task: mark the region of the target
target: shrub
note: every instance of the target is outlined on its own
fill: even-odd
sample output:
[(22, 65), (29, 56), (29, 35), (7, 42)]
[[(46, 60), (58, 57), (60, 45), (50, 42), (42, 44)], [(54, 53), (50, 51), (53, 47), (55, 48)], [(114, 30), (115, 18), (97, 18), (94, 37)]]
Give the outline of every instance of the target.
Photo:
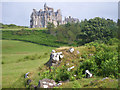
[(5, 64), (6, 63), (2, 61), (1, 64)]
[(102, 73), (101, 71), (102, 76), (108, 76), (112, 77), (110, 76), (118, 78), (118, 63), (117, 59), (108, 59), (110, 60), (106, 60), (105, 62), (102, 62), (101, 67)]
[(63, 66), (60, 70), (59, 68), (59, 72), (56, 76), (56, 80), (54, 81), (64, 81), (70, 78), (70, 73), (67, 69), (67, 67)]

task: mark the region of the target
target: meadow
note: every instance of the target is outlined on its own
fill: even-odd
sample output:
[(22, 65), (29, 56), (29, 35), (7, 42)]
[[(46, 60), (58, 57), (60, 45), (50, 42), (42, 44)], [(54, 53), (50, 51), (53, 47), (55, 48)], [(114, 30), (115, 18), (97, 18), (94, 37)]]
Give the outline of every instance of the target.
[[(37, 85), (39, 80), (43, 78), (48, 78), (49, 76), (50, 75), (46, 74), (48, 76), (42, 77), (39, 74), (39, 73), (44, 76), (47, 71), (45, 68), (44, 64), (49, 60), (49, 57), (52, 49), (56, 49), (57, 51), (56, 47), (52, 47), (40, 45), (32, 43), (20, 41), (12, 40), (2, 40), (2, 84), (3, 88), (25, 88), (25, 84), (24, 75), (25, 73), (30, 72), (32, 73), (32, 77), (31, 75), (34, 84)], [(94, 77), (89, 79), (87, 78), (82, 78), (75, 80), (75, 77), (74, 79), (70, 78), (70, 82), (67, 82), (63, 84), (60, 88), (100, 88), (98, 87), (107, 88), (116, 88), (118, 87), (118, 83), (117, 79), (113, 78), (112, 80), (113, 80), (112, 82), (108, 80), (108, 81), (101, 82), (101, 80), (104, 78), (101, 76), (94, 76)], [(86, 60), (87, 58), (86, 56), (82, 56), (82, 54), (88, 54), (92, 52), (93, 53), (95, 52), (95, 48), (91, 48), (90, 50), (89, 46), (81, 46), (79, 47), (74, 47), (77, 51), (78, 49), (80, 53), (81, 52), (80, 56), (84, 57), (82, 61)], [(77, 63), (82, 62), (78, 58), (74, 57), (72, 59), (72, 55), (70, 56), (66, 56), (66, 57), (63, 61), (60, 66), (61, 67), (65, 64), (69, 62), (72, 65), (76, 65), (76, 63), (78, 68), (79, 66), (79, 64)], [(116, 49), (116, 45), (113, 45), (112, 48), (114, 50)], [(40, 69), (41, 67), (44, 71), (41, 72)], [(94, 82), (91, 84), (89, 83), (92, 82), (92, 81)], [(69, 59), (71, 61), (66, 61)], [(71, 72), (73, 74), (74, 72), (75, 71)], [(54, 72), (51, 73), (54, 75)], [(59, 68), (55, 70), (59, 70)], [(64, 72), (60, 72), (58, 73), (62, 73)], [(96, 82), (93, 81), (98, 81)], [(65, 73), (67, 73), (66, 71)], [(59, 48), (58, 49), (59, 51)], [(75, 70), (76, 72), (76, 69)]]
[[(25, 73), (33, 71), (40, 66), (44, 65), (45, 62), (49, 60), (49, 54), (54, 47), (49, 47), (35, 44), (27, 42), (18, 41), (10, 40), (2, 40), (2, 87), (5, 88), (9, 88), (11, 87), (15, 88), (20, 87), (24, 87), (24, 76), (23, 76)], [(24, 61), (25, 56), (26, 57), (27, 56), (31, 56), (34, 55), (43, 56), (40, 58), (38, 58), (34, 60), (29, 60)], [(23, 60), (19, 61), (21, 59), (23, 59)], [(48, 54), (48, 55), (45, 54), (49, 53)]]

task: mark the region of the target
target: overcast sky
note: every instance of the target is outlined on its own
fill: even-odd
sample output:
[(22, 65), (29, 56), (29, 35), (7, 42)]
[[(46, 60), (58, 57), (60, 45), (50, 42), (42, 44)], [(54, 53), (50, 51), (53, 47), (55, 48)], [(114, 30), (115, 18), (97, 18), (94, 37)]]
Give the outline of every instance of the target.
[[(85, 18), (88, 19), (96, 17), (106, 18), (113, 19), (115, 21), (117, 21), (118, 15), (118, 2), (46, 2), (48, 6), (54, 8), (54, 11), (58, 10), (56, 9), (61, 9), (62, 15), (64, 20), (65, 15), (66, 17), (71, 16), (77, 18), (80, 20), (84, 20)], [(2, 23), (7, 24), (14, 24), (24, 26), (29, 26), (30, 24), (30, 16), (32, 12), (33, 8), (35, 8), (37, 10), (43, 9), (44, 4), (45, 2), (6, 2), (2, 2)]]

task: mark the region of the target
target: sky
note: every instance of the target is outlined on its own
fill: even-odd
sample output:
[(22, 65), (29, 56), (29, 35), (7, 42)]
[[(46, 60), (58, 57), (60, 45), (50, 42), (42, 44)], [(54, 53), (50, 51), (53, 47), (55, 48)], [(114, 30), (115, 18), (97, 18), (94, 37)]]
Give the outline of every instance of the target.
[(115, 21), (117, 21), (118, 17), (118, 2), (73, 2), (75, 1), (69, 2), (48, 2), (45, 1), (41, 2), (2, 2), (2, 23), (7, 24), (14, 24), (22, 26), (29, 26), (30, 24), (30, 16), (33, 10), (34, 7), (38, 12), (41, 9), (45, 8), (43, 7), (45, 2), (46, 2), (47, 6), (54, 8), (54, 11), (58, 10), (56, 9), (61, 9), (63, 20), (65, 16), (67, 16), (65, 17), (71, 16), (75, 18), (78, 18), (80, 21), (86, 19), (90, 19), (96, 17), (106, 18), (107, 20), (107, 18), (111, 19)]

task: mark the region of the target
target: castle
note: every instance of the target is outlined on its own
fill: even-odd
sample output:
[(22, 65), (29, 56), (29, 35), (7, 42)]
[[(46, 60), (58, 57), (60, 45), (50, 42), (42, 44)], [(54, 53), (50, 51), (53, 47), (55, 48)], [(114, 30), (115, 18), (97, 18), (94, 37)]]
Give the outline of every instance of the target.
[(33, 28), (45, 27), (46, 29), (48, 22), (49, 22), (54, 24), (56, 28), (58, 25), (69, 23), (67, 22), (71, 23), (73, 23), (71, 22), (75, 23), (79, 22), (79, 19), (73, 18), (72, 18), (69, 16), (68, 18), (64, 18), (66, 19), (62, 21), (62, 17), (61, 10), (59, 9), (55, 12), (54, 13), (54, 9), (50, 7), (47, 6), (45, 2), (44, 6), (44, 10), (40, 9), (41, 10), (37, 11), (34, 9), (33, 10), (32, 14), (31, 14), (30, 27)]

